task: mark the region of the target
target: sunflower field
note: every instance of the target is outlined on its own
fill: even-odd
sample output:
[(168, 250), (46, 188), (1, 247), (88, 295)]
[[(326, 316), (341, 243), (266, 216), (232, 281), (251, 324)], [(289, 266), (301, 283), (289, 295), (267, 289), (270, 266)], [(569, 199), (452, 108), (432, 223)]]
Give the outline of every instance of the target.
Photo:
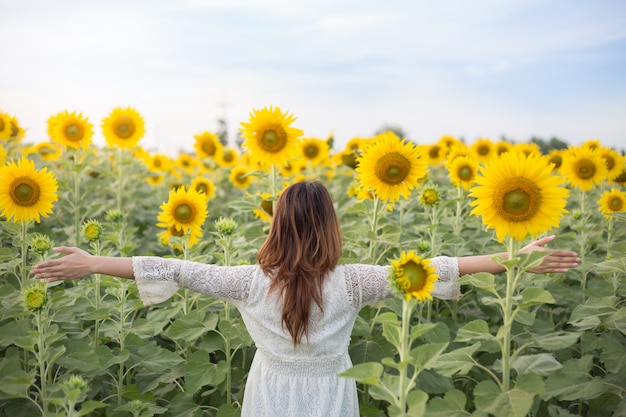
[[(0, 416), (166, 416), (189, 417), (238, 415), (255, 347), (236, 309), (224, 302), (182, 289), (166, 302), (146, 307), (142, 304), (133, 281), (95, 274), (81, 280), (46, 283), (29, 273), (36, 263), (61, 256), (53, 247), (77, 246), (94, 254), (112, 256), (156, 255), (223, 265), (251, 264), (268, 232), (274, 203), (286, 185), (303, 180), (322, 181), (332, 194), (343, 232), (343, 262), (390, 265), (390, 282), (401, 296), (361, 310), (353, 331), (350, 352), (354, 366), (340, 376), (357, 380), (361, 416), (518, 417), (626, 416), (626, 160), (622, 154), (596, 140), (543, 154), (536, 144), (478, 139), (469, 144), (450, 136), (418, 144), (387, 131), (371, 137), (354, 137), (338, 150), (332, 137), (315, 139), (296, 127), (296, 117), (274, 106), (256, 110), (239, 127), (243, 140), (242, 148), (223, 145), (212, 131), (198, 132), (193, 150), (170, 156), (141, 148), (146, 124), (137, 109), (119, 107), (100, 121), (106, 146), (93, 145), (94, 125), (82, 113), (63, 111), (48, 118), (49, 141), (31, 144), (15, 116), (0, 113)], [(427, 259), (438, 255), (461, 256), (493, 253), (505, 272), (462, 276), (460, 298), (451, 300), (432, 299), (433, 273)], [(547, 246), (577, 252), (580, 264), (561, 273), (533, 274), (546, 252), (519, 253), (530, 241), (554, 234), (557, 238)]]

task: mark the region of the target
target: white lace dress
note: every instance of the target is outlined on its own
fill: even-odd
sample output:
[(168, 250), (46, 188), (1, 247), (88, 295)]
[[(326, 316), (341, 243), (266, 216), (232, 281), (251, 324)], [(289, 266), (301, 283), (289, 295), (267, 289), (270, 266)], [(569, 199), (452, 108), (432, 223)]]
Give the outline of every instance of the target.
[[(348, 353), (351, 332), (359, 311), (363, 306), (394, 296), (388, 281), (389, 267), (355, 264), (337, 266), (325, 281), (323, 289), (324, 314), (313, 304), (308, 338), (294, 349), (290, 334), (281, 325), (282, 305), (276, 293), (268, 294), (270, 280), (257, 265), (226, 267), (158, 257), (133, 257), (134, 273), (141, 299), (145, 305), (161, 302), (169, 298), (180, 288), (186, 288), (230, 302), (239, 310), (257, 349), (248, 376), (242, 408), (242, 416), (339, 417), (359, 416), (356, 383), (350, 379), (335, 376), (352, 366)], [(445, 299), (458, 298), (460, 291), (457, 281), (459, 274), (457, 259), (450, 257), (436, 257), (431, 260), (439, 276), (433, 295)]]

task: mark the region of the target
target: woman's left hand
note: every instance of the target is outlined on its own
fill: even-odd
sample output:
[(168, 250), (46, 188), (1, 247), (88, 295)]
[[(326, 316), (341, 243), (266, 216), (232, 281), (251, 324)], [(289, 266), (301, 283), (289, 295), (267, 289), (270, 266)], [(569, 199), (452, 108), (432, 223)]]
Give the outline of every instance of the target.
[(544, 257), (540, 265), (529, 270), (529, 272), (536, 273), (566, 272), (570, 269), (578, 266), (580, 259), (576, 252), (547, 248), (544, 246), (555, 240), (556, 237), (553, 235), (539, 239), (529, 244), (520, 250), (520, 253), (528, 253), (534, 251), (550, 252), (547, 256)]

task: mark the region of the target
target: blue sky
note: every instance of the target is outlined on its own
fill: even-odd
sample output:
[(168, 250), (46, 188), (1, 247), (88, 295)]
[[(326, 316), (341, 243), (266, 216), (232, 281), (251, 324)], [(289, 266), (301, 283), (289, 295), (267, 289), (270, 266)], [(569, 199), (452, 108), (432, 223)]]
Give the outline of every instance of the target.
[(245, 121), (252, 109), (273, 105), (293, 113), (305, 135), (325, 138), (333, 131), (339, 148), (353, 136), (370, 136), (385, 123), (401, 127), (409, 138), (419, 143), (432, 143), (447, 134), (463, 138), (469, 143), (482, 136), (497, 140), (503, 135), (515, 141), (556, 136), (574, 145), (595, 138), (609, 146), (626, 149), (626, 1), (457, 0), (425, 1), (312, 0), (304, 2), (282, 0), (156, 1), (88, 1), (0, 0), (0, 37), (2, 44), (0, 71), (0, 109), (15, 116), (26, 129), (28, 142), (46, 141), (46, 122), (49, 116), (63, 110), (83, 112), (96, 127), (95, 143), (103, 144), (99, 123), (116, 106), (133, 106), (145, 117), (147, 132), (141, 143), (148, 149), (168, 153), (193, 150), (193, 134), (217, 129), (216, 119), (225, 116), (233, 139), (240, 122)]

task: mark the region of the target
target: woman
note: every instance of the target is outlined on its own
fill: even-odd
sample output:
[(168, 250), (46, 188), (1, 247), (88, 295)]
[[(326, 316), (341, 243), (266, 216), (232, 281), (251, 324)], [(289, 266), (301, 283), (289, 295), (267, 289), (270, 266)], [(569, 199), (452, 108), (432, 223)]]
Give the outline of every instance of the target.
[[(94, 273), (98, 273), (136, 280), (140, 296), (145, 305), (164, 301), (181, 288), (187, 288), (228, 301), (238, 308), (257, 349), (248, 377), (242, 409), (242, 416), (359, 416), (356, 383), (350, 379), (336, 377), (339, 373), (352, 366), (348, 353), (350, 335), (359, 310), (365, 305), (394, 296), (388, 281), (389, 267), (362, 264), (338, 265), (341, 254), (341, 232), (330, 194), (320, 182), (301, 182), (289, 186), (278, 199), (268, 237), (257, 255), (258, 265), (225, 267), (157, 257), (136, 257), (128, 258), (93, 256), (77, 248), (60, 247), (55, 250), (67, 256), (36, 265), (33, 269), (36, 278), (45, 279), (49, 282), (79, 278)], [(496, 273), (503, 271), (503, 267), (489, 260), (493, 255), (458, 257), (435, 257), (432, 261), (439, 276), (433, 296), (446, 299), (459, 297), (459, 286), (456, 282), (458, 276), (482, 271)], [(540, 250), (550, 252), (533, 272), (565, 272), (579, 263), (576, 253), (543, 248), (554, 236), (532, 242), (521, 251)]]

